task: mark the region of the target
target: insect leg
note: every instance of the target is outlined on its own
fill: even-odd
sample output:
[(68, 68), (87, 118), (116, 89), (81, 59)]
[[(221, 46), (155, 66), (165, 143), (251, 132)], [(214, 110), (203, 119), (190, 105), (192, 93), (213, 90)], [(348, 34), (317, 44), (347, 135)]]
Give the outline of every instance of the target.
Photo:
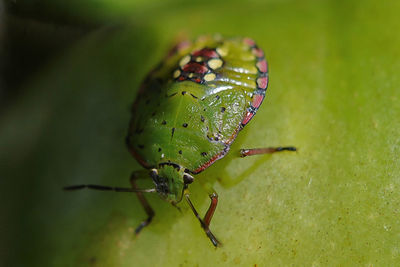
[(218, 202), (218, 195), (212, 185), (208, 182), (203, 182), (201, 183), (203, 187), (208, 193), (211, 200), (210, 206), (209, 207), (203, 219), (204, 223), (209, 227), (212, 217), (216, 209)]
[[(136, 192), (136, 194), (140, 202), (148, 216), (147, 219), (140, 223), (139, 225), (135, 230), (135, 234), (139, 234), (142, 229), (146, 226), (150, 224), (155, 214), (154, 210), (151, 207), (144, 196), (142, 192)], [(138, 176), (139, 172), (133, 172), (131, 176), (130, 181), (131, 184), (133, 189), (138, 189), (136, 182), (137, 179), (143, 177), (139, 175)]]
[(212, 233), (209, 228), (209, 226), (211, 219), (213, 213), (214, 213), (218, 198), (216, 194), (214, 195), (217, 197), (211, 196), (210, 197), (212, 200), (211, 205), (209, 209), (206, 214), (205, 219), (209, 220), (206, 222), (201, 219), (198, 213), (194, 207), (191, 201), (188, 193), (185, 193), (185, 199), (186, 199), (194, 214), (199, 221), (203, 229), (208, 237), (215, 247), (222, 245)]
[(216, 192), (215, 192), (211, 194), (210, 195), (211, 202), (209, 208), (206, 213), (203, 219), (204, 222), (207, 227), (209, 227), (211, 220), (217, 206), (218, 202), (218, 196)]
[(240, 152), (240, 156), (243, 157), (255, 155), (264, 154), (271, 154), (276, 152), (287, 151), (297, 151), (296, 147), (290, 146), (288, 147), (273, 147), (263, 148), (245, 149), (241, 149)]

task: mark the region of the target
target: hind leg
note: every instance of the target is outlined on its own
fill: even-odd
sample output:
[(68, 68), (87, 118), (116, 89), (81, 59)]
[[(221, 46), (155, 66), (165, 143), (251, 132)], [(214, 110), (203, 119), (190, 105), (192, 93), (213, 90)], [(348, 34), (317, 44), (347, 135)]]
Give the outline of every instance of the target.
[(266, 154), (271, 154), (276, 152), (287, 151), (297, 151), (296, 147), (288, 146), (290, 147), (275, 147), (261, 148), (245, 149), (241, 149), (240, 152), (240, 156), (243, 157), (255, 155)]
[[(258, 166), (264, 163), (265, 158), (261, 157), (256, 160), (252, 166), (239, 173), (235, 173), (233, 176), (229, 171), (227, 171), (225, 166), (224, 171), (219, 171), (216, 175), (220, 184), (225, 187), (231, 187), (236, 185), (246, 178), (252, 175), (255, 170), (256, 170), (255, 166)], [(261, 148), (245, 149), (241, 149), (236, 155), (232, 155), (232, 160), (236, 160), (238, 159), (234, 156), (238, 156), (242, 158), (249, 156), (268, 154), (272, 154), (276, 152), (289, 151), (297, 151), (296, 147), (289, 146), (287, 147), (273, 147)]]

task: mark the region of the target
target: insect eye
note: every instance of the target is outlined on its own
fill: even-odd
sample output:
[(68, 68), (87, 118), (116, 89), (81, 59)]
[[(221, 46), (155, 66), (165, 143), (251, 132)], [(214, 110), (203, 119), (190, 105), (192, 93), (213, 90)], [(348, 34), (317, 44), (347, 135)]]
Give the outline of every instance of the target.
[(188, 174), (184, 174), (183, 176), (184, 184), (190, 184), (194, 181), (194, 177)]

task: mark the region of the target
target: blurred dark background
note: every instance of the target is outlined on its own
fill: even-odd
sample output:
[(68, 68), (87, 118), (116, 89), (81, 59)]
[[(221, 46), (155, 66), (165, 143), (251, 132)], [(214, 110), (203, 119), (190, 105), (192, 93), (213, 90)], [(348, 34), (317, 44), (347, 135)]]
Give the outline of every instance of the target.
[(86, 19), (78, 13), (74, 15), (57, 8), (57, 4), (50, 1), (6, 1), (0, 3), (0, 14), (1, 18), (0, 27), (1, 34), (0, 69), (1, 76), (0, 97), (0, 110), (15, 99), (18, 95), (23, 93), (26, 82), (36, 74), (47, 64), (80, 39), (89, 32), (108, 22), (99, 20)]

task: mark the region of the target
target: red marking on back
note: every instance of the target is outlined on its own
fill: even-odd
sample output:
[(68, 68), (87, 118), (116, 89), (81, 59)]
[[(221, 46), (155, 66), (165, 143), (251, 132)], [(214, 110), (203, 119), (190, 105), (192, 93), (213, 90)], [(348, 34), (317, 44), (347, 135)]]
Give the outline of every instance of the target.
[(191, 42), (189, 41), (184, 41), (180, 43), (177, 45), (177, 50), (180, 51), (190, 46), (191, 44)]
[(235, 139), (237, 136), (238, 132), (242, 129), (240, 124), (235, 130), (231, 137), (224, 143), (228, 146), (227, 147), (226, 149), (225, 149), (218, 154), (213, 157), (207, 162), (202, 165), (193, 171), (193, 173), (199, 173), (204, 170), (210, 166), (216, 161), (219, 159), (223, 158), (225, 155), (229, 150), (228, 147), (229, 148), (231, 144)]
[(261, 77), (257, 79), (257, 83), (258, 87), (265, 90), (268, 84), (268, 77)]
[(252, 52), (255, 56), (260, 58), (264, 56), (264, 54), (262, 50), (263, 49), (257, 48), (253, 48)]
[(255, 41), (249, 38), (244, 38), (243, 40), (245, 44), (249, 45), (250, 46), (254, 46), (255, 45)]
[(255, 96), (254, 94), (252, 101), (252, 105), (254, 108), (258, 108), (261, 104), (264, 98), (264, 96), (262, 95), (256, 94)]
[(192, 55), (196, 57), (200, 56), (201, 57), (214, 58), (218, 58), (219, 56), (213, 49), (205, 48), (203, 48), (203, 49), (195, 51)]
[(193, 171), (193, 173), (197, 174), (204, 170), (210, 166), (216, 161), (224, 157), (229, 150), (230, 149), (226, 149), (229, 148), (232, 143), (236, 138), (239, 132), (242, 128), (242, 125), (238, 125), (234, 132), (231, 136), (225, 143), (227, 146), (225, 149), (218, 154), (213, 157), (207, 162), (202, 165)]
[(186, 79), (182, 76), (180, 76), (179, 79), (181, 81), (185, 80)]
[(249, 111), (248, 110), (242, 122), (243, 125), (245, 125), (251, 120), (254, 115), (255, 114)]
[(210, 160), (199, 167), (192, 172), (196, 174), (197, 174), (204, 170), (210, 166), (217, 160), (221, 158), (225, 155), (227, 151), (223, 150), (223, 151), (218, 154), (217, 154), (210, 159)]
[(265, 72), (263, 73), (267, 72), (267, 63), (265, 59), (260, 61), (256, 64), (256, 65), (260, 72)]
[(235, 139), (236, 138), (238, 133), (241, 129), (241, 125), (239, 125), (235, 130), (233, 134), (231, 136), (225, 143), (225, 144), (230, 145), (231, 145), (231, 144)]
[(190, 62), (183, 67), (183, 71), (185, 72), (196, 73), (203, 74), (207, 72), (208, 71), (207, 67), (201, 64), (194, 62)]

